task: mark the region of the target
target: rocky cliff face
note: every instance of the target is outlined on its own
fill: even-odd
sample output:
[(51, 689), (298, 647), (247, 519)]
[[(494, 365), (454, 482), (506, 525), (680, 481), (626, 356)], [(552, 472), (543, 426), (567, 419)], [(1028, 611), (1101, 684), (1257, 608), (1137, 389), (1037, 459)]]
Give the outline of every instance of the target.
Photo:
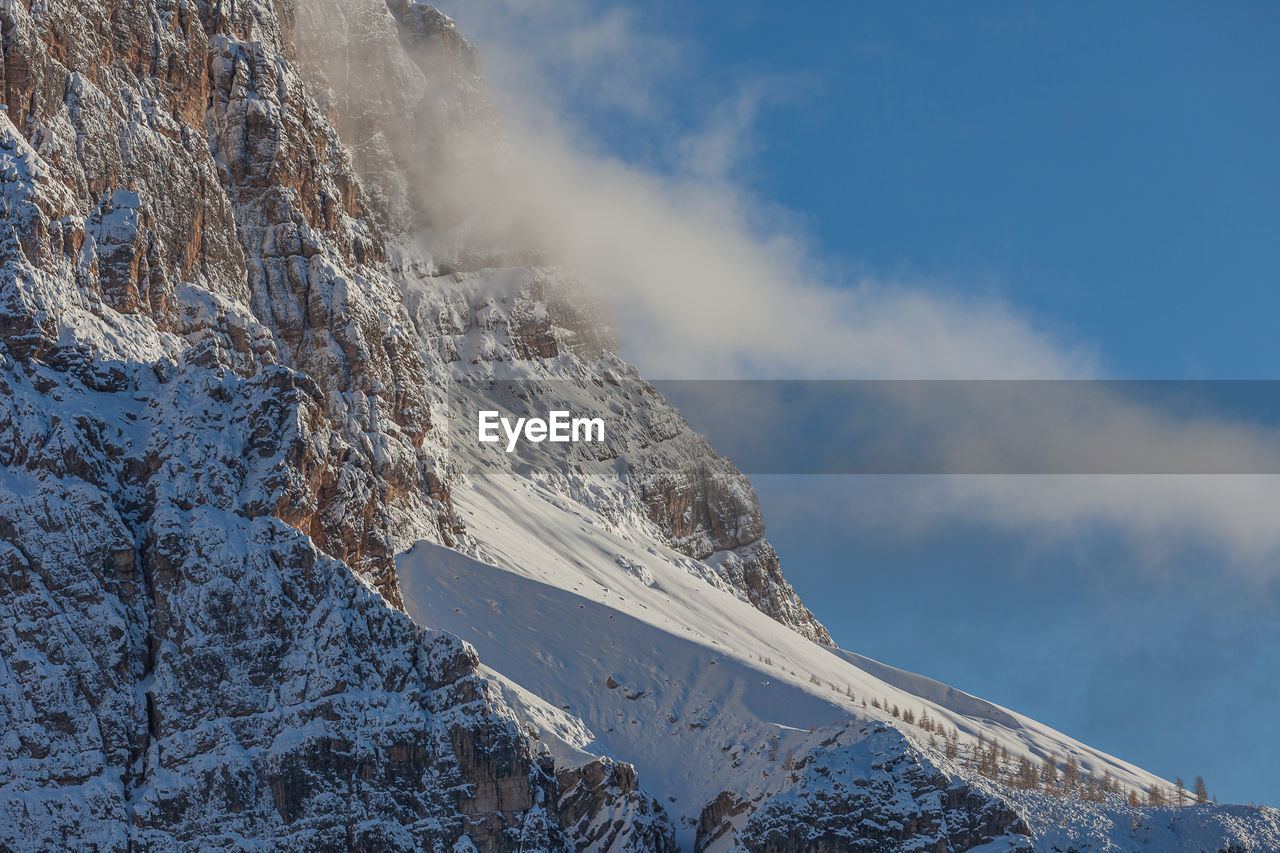
[(562, 825), (573, 832), (575, 851), (602, 850), (641, 853), (676, 853), (675, 832), (661, 805), (638, 788), (634, 767), (601, 758), (578, 767), (563, 769), (556, 776), (561, 794), (556, 809)]
[(400, 612), (392, 558), (398, 543), (424, 537), (449, 543), (457, 535), (445, 487), (433, 473), (426, 371), (397, 291), (385, 273), (386, 239), (372, 220), (344, 145), (294, 69), (291, 7), (270, 3), (6, 4), (1, 9), (5, 113), (0, 118), (0, 165), (5, 215), (0, 235), (0, 451), (5, 461), (0, 501), (3, 600), (0, 782), (0, 847), (7, 849), (239, 849), (257, 839), (285, 849), (563, 848), (552, 767), (476, 674), (474, 652), (456, 640), (425, 633)]
[[(452, 380), (487, 381), (507, 375), (510, 362), (537, 361), (515, 375), (587, 386), (615, 373), (634, 378), (634, 370), (618, 361), (612, 319), (597, 297), (568, 271), (549, 265), (528, 234), (486, 201), (509, 165), (500, 123), (486, 92), (478, 55), (447, 18), (429, 6), (408, 2), (311, 0), (300, 9), (299, 61), (320, 100), (331, 106), (340, 135), (350, 145), (378, 222), (398, 247), (389, 269), (401, 287), (437, 388)], [(636, 385), (635, 417), (614, 420), (630, 427), (629, 449), (644, 448), (629, 479), (634, 502), (680, 551), (716, 567), (720, 577), (765, 612), (818, 642), (831, 643), (830, 637), (782, 576), (776, 554), (764, 538), (764, 525), (751, 485), (648, 386)]]
[(270, 840), (282, 849), (411, 849), (451, 844), (466, 835), (482, 850), (514, 849), (523, 839), (554, 848), (564, 844), (552, 806), (557, 795), (551, 767), (520, 732), (510, 711), (491, 700), (469, 646), (419, 629), (341, 563), (319, 551), (306, 536), (270, 513), (286, 461), (301, 454), (315, 420), (314, 386), (282, 367), (245, 379), (216, 368), (183, 363), (162, 381), (149, 370), (7, 361), (0, 425), (7, 451), (0, 512), (5, 570), (0, 579), (6, 608), (0, 650), (5, 671), (0, 752), (0, 847), (7, 849), (240, 849), (252, 839)]
[(160, 5), (60, 4), (4, 7), (5, 89), (12, 159), (34, 179), (11, 179), (11, 239), (0, 328), (14, 358), (45, 360), (55, 349), (79, 351), (90, 359), (201, 360), (245, 377), (278, 364), (306, 375), (313, 386), (317, 437), (275, 513), (371, 581), (395, 603), (391, 556), (396, 538), (449, 537), (447, 492), (428, 482), (426, 377), (394, 290), (375, 265), (386, 252), (383, 234), (372, 226), (345, 148), (290, 63), (290, 15), (269, 4)]

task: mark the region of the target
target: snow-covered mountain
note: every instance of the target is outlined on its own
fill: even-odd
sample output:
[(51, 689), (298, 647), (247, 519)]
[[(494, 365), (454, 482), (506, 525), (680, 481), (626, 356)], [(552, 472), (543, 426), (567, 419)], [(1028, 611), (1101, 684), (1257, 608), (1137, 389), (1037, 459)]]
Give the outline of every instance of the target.
[[(1123, 794), (1169, 784), (1008, 710), (839, 649), (784, 579), (749, 483), (621, 360), (605, 307), (537, 245), (490, 224), (466, 196), (503, 171), (502, 126), (485, 93), (478, 54), (439, 11), (411, 0), (143, 0), (0, 4), (5, 109), (0, 117), (0, 459), (0, 849), (9, 850), (1140, 850), (1280, 850), (1280, 820), (1272, 810), (1222, 806), (1130, 807)], [(606, 407), (630, 428), (608, 448), (544, 467), (475, 451), (457, 404), (463, 398), (509, 408), (530, 397)], [(1072, 774), (1068, 783), (1019, 788), (1012, 770), (1022, 758)]]

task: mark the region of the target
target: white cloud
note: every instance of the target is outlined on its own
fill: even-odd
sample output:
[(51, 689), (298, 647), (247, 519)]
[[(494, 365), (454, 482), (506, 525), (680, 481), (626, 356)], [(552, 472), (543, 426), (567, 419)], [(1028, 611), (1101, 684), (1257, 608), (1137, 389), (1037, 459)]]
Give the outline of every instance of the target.
[[(625, 354), (653, 378), (1054, 378), (1095, 376), (1100, 369), (1091, 347), (1049, 336), (1014, 306), (995, 299), (963, 296), (940, 282), (904, 282), (868, 277), (851, 284), (812, 248), (794, 213), (781, 210), (735, 179), (743, 157), (754, 153), (751, 125), (760, 104), (777, 95), (778, 81), (751, 81), (706, 103), (706, 121), (691, 127), (670, 117), (662, 95), (699, 72), (695, 48), (661, 31), (662, 21), (643, 17), (639, 8), (572, 0), (530, 4), (507, 0), (473, 0), (450, 12), (481, 49), (509, 137), (512, 171), (482, 190), (466, 187), (481, 220), (514, 229), (563, 260), (608, 297), (621, 321)], [(885, 517), (960, 518), (1066, 537), (1081, 525), (1109, 525), (1150, 546), (1191, 539), (1214, 544), (1243, 559), (1263, 561), (1280, 549), (1280, 477), (1027, 477), (957, 477), (927, 482)], [(1035, 429), (1058, 430), (1068, 443), (1114, 440), (1113, 429), (1123, 423), (1135, 452), (1145, 452), (1147, 438), (1166, 454), (1212, 447), (1270, 459), (1267, 436), (1226, 424), (1187, 425), (1100, 399), (1098, 411), (1063, 419), (1046, 417)], [(602, 142), (591, 121), (617, 121), (642, 130), (667, 150), (623, 159)]]
[[(491, 196), (470, 186), (468, 195), (492, 209), (483, 220), (536, 223), (536, 239), (608, 296), (622, 322), (625, 355), (654, 377), (1038, 377), (1082, 375), (1093, 363), (1085, 353), (1050, 340), (1006, 304), (908, 284), (867, 279), (850, 284), (820, 261), (793, 214), (761, 199), (733, 178), (743, 158), (754, 151), (752, 124), (761, 105), (786, 96), (789, 87), (805, 87), (796, 80), (750, 80), (704, 107), (707, 118), (693, 128), (673, 128), (652, 104), (672, 76), (696, 77), (686, 47), (646, 29), (634, 14), (577, 0), (563, 0), (534, 8), (507, 0), (481, 0), (456, 11), (462, 29), (478, 41), (508, 135), (513, 167)], [(620, 112), (651, 121), (647, 132), (667, 139), (665, 155), (627, 162), (607, 150), (581, 120)]]

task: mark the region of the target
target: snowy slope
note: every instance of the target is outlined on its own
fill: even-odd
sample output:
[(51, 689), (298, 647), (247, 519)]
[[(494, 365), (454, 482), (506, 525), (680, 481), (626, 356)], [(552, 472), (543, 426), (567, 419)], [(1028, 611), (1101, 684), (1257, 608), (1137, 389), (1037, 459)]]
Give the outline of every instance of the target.
[[(866, 698), (921, 711), (958, 728), (966, 741), (981, 737), (1007, 747), (1012, 755), (1076, 757), (1085, 771), (1111, 774), (1125, 786), (1141, 790), (1164, 781), (1020, 715), (926, 679), (839, 650), (816, 645), (760, 613), (725, 586), (707, 582), (713, 572), (659, 543), (641, 522), (613, 521), (533, 480), (495, 471), (455, 487), (454, 502), (475, 541), (472, 557), (424, 542), (399, 556), (399, 577), (407, 608), (417, 621), (447, 629), (473, 644), (487, 665), (581, 722), (587, 731), (560, 720), (558, 734), (546, 719), (532, 719), (548, 741), (570, 740), (554, 750), (569, 761), (577, 751), (634, 762), (644, 785), (668, 805), (685, 845), (691, 847), (699, 813), (723, 790), (750, 800), (770, 791), (788, 752), (803, 748), (811, 729), (851, 719), (891, 721), (890, 713), (862, 705)], [(893, 720), (937, 765), (962, 772), (929, 746), (927, 733)]]

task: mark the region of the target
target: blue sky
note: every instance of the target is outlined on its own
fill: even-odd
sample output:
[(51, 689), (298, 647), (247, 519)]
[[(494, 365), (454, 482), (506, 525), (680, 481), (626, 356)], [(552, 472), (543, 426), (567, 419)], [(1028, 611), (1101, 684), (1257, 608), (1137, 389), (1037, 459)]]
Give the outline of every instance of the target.
[[(790, 5), (749, 4), (737, 15), (699, 5), (711, 64), (728, 69), (756, 65), (813, 79), (803, 97), (764, 112), (757, 127), (760, 154), (749, 164), (760, 192), (806, 214), (821, 246), (849, 263), (943, 279), (952, 287), (989, 288), (1101, 349), (1103, 370), (1125, 378), (1275, 378), (1280, 354), (1275, 325), (1280, 302), (1280, 6), (1273, 4), (1163, 4), (1062, 4), (904, 4)], [(758, 479), (770, 532), (789, 573), (842, 643), (889, 662), (936, 676), (1039, 717), (1085, 740), (1169, 776), (1203, 774), (1220, 798), (1280, 804), (1280, 751), (1269, 725), (1280, 705), (1280, 637), (1274, 596), (1222, 576), (1220, 552), (1187, 553), (1152, 573), (1129, 548), (1102, 535), (1046, 549), (1006, 533), (960, 525), (915, 540), (851, 533), (789, 510), (795, 489), (814, 485)]]
[[(1099, 345), (1111, 374), (1128, 378), (1271, 378), (1278, 355), (1273, 318), (1280, 307), (1280, 157), (1280, 7), (1275, 4), (1097, 3), (1077, 4), (749, 3), (647, 4), (699, 60), (697, 80), (676, 73), (663, 81), (663, 119), (695, 126), (710, 100), (753, 85), (765, 90), (741, 171), (758, 193), (802, 215), (821, 252), (851, 268), (940, 279), (950, 287), (1002, 294), (1047, 324)], [(613, 149), (627, 156), (655, 156), (644, 118), (595, 124)]]
[[(1087, 351), (1096, 375), (1130, 378), (1275, 378), (1280, 300), (1280, 5), (1269, 3), (894, 4), (650, 3), (639, 5), (557, 0), (532, 12), (509, 0), (476, 0), (450, 12), (484, 52), (490, 79), (509, 113), (537, 100), (579, 150), (641, 179), (634, 200), (684, 181), (665, 210), (675, 217), (709, 171), (721, 202), (751, 222), (737, 243), (707, 231), (708, 267), (726, 269), (776, 225), (804, 244), (805, 269), (837, 289), (870, 278), (906, 283), (925, 295), (1006, 305), (1020, 324), (992, 358), (1056, 366), (1058, 352)], [(1073, 523), (1046, 534), (1042, 524), (1001, 523), (944, 515), (926, 524), (883, 524), (885, 512), (909, 517), (921, 503), (911, 484), (886, 478), (767, 478), (755, 482), (786, 573), (841, 645), (998, 701), (1167, 777), (1202, 775), (1221, 800), (1280, 804), (1280, 741), (1270, 729), (1280, 695), (1279, 550), (1243, 553), (1209, 537), (1202, 542), (1155, 525), (1135, 538), (1121, 525)], [(899, 301), (874, 302), (873, 346), (892, 345), (894, 333), (925, 349), (919, 330), (974, 324), (973, 338), (1003, 338), (1008, 324), (980, 325), (984, 312), (941, 310), (942, 324), (892, 324)], [(659, 247), (660, 214), (624, 230), (654, 234), (630, 259)], [(653, 333), (623, 312), (623, 341)], [(973, 352), (962, 331), (936, 353)], [(696, 279), (662, 295), (667, 302), (692, 292)], [(681, 255), (670, 254), (653, 268), (680, 268)], [(1280, 521), (1263, 511), (1258, 527), (1280, 530)], [(744, 324), (741, 336), (750, 347), (763, 341)], [(857, 508), (875, 505), (883, 511), (861, 521)], [(681, 302), (681, 321), (699, 312)], [(1199, 506), (1221, 509), (1210, 493)], [(743, 289), (744, 303), (765, 291)]]
[(1221, 801), (1274, 803), (1280, 800), (1280, 774), (1274, 729), (1275, 710), (1280, 704), (1280, 679), (1276, 678), (1280, 632), (1276, 582), (1243, 579), (1223, 570), (1222, 555), (1211, 549), (1182, 549), (1153, 566), (1126, 543), (1099, 529), (1051, 541), (978, 524), (935, 524), (913, 536), (855, 521), (841, 524), (823, 506), (895, 501), (888, 478), (756, 476), (753, 481), (785, 573), (841, 645), (894, 665), (931, 676), (1034, 717), (1093, 745), (1169, 778), (1202, 776)]
[(771, 174), (763, 177), (765, 192), (811, 214), (823, 244), (845, 257), (884, 269), (903, 266), (971, 287), (998, 287), (1019, 303), (1098, 342), (1116, 375), (1143, 377), (1273, 377), (1277, 354), (1273, 323), (1280, 263), (1280, 86), (1280, 6), (1158, 4), (1011, 4), (999, 11), (980, 4), (956, 5), (953, 18), (938, 14), (944, 7), (905, 4), (897, 17), (869, 19), (851, 6), (829, 36), (812, 45), (821, 86), (810, 106), (765, 122)]
[[(909, 272), (962, 288), (992, 289), (1067, 334), (1096, 344), (1105, 372), (1122, 377), (1274, 378), (1280, 358), (1280, 157), (1280, 6), (1273, 4), (830, 4), (786, 7), (748, 3), (741, 13), (699, 5), (709, 63), (730, 77), (743, 67), (804, 76), (804, 95), (762, 111), (751, 175), (761, 193), (803, 213), (824, 250), (852, 265)], [(757, 479), (771, 533), (792, 579), (843, 643), (872, 656), (938, 677), (1026, 712), (1166, 776), (1203, 774), (1221, 799), (1280, 803), (1280, 749), (1270, 725), (1280, 701), (1280, 630), (1275, 595), (1222, 573), (1220, 552), (1185, 553), (1153, 570), (1126, 545), (1102, 534), (1048, 548), (978, 526), (955, 525), (909, 541), (823, 523), (795, 508), (794, 490), (832, 485)], [(865, 482), (834, 489), (875, 489)]]

